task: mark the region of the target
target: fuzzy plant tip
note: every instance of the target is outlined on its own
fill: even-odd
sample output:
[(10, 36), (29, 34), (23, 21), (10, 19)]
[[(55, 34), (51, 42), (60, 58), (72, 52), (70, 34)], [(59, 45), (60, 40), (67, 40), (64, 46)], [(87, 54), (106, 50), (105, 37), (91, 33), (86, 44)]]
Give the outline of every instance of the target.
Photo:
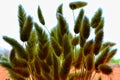
[(111, 67), (105, 64), (101, 64), (100, 66), (99, 64), (99, 70), (104, 74), (108, 75), (112, 73), (113, 71)]
[(85, 6), (87, 5), (87, 2), (79, 1), (74, 1), (76, 2), (71, 2), (69, 5), (70, 9), (74, 10)]
[[(116, 44), (112, 42), (104, 42), (103, 38), (104, 36), (104, 19), (102, 16), (102, 10), (100, 7), (97, 11), (94, 16), (90, 19), (85, 15), (84, 7), (87, 5), (87, 2), (77, 0), (77, 1), (73, 0), (75, 1), (69, 3), (68, 7), (73, 11), (77, 9), (79, 9), (78, 16), (74, 15), (74, 11), (73, 14), (74, 23), (75, 24), (71, 25), (70, 30), (73, 26), (73, 34), (69, 29), (69, 24), (66, 22), (69, 21), (64, 15), (63, 12), (65, 6), (61, 3), (56, 9), (56, 17), (57, 23), (50, 32), (49, 31), (45, 25), (46, 25), (44, 15), (42, 11), (42, 7), (38, 6), (37, 11), (36, 11), (39, 22), (40, 23), (36, 23), (31, 15), (26, 15), (26, 13), (22, 5), (19, 5), (18, 10), (18, 17), (20, 32), (20, 39), (23, 43), (23, 45), (15, 39), (7, 36), (3, 36), (3, 40), (4, 40), (9, 44), (11, 45), (12, 49), (9, 55), (10, 56), (5, 57), (5, 55), (0, 54), (0, 65), (8, 70), (9, 75), (12, 80), (93, 80), (93, 78), (92, 73), (96, 73), (100, 72), (107, 75), (111, 74), (113, 71), (111, 67), (111, 66), (106, 65), (115, 54), (117, 50), (118, 49), (112, 49), (112, 47)], [(94, 37), (90, 37), (92, 29), (94, 29), (95, 35)], [(46, 29), (49, 33), (49, 34), (46, 33)], [(101, 78), (98, 79), (101, 80)]]

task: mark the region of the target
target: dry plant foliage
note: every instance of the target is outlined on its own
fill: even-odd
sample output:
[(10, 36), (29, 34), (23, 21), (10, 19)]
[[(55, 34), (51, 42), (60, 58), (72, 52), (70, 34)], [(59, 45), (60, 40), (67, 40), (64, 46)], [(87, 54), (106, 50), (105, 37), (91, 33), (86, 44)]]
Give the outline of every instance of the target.
[[(112, 49), (112, 46), (116, 45), (114, 44), (116, 43), (108, 42), (103, 42), (104, 32), (104, 19), (102, 16), (102, 10), (101, 8), (97, 10), (95, 14), (90, 21), (84, 12), (84, 8), (82, 8), (88, 4), (85, 2), (77, 1), (75, 2), (71, 2), (69, 5), (70, 9), (74, 11), (74, 10), (79, 9), (80, 11), (77, 18), (75, 19), (74, 28), (74, 33), (77, 35), (73, 36), (72, 34), (69, 30), (69, 26), (65, 18), (64, 19), (62, 8), (63, 4), (59, 5), (56, 14), (57, 21), (58, 21), (56, 26), (50, 31), (49, 31), (45, 25), (46, 24), (40, 6), (38, 6), (38, 8), (37, 12), (39, 20), (39, 24), (35, 22), (34, 22), (32, 17), (29, 14), (28, 17), (22, 5), (19, 5), (18, 10), (18, 17), (20, 32), (20, 40), (25, 44), (23, 45), (22, 45), (16, 40), (7, 36), (3, 36), (3, 39), (12, 46), (12, 49), (10, 53), (10, 56), (8, 57), (1, 58), (0, 63), (1, 66), (5, 67), (8, 71), (11, 78), (11, 79), (16, 80), (73, 80), (77, 77), (80, 80), (90, 80), (94, 79), (93, 72), (97, 73), (101, 72), (104, 74), (108, 75), (112, 73), (112, 71), (111, 67), (106, 64), (110, 61), (110, 60), (115, 54), (117, 50), (118, 49)], [(95, 31), (95, 35), (92, 39), (88, 39), (90, 35), (90, 31), (93, 29)], [(75, 73), (71, 73), (70, 71), (73, 66), (75, 69)], [(48, 35), (47, 32), (38, 24), (43, 25), (48, 31)]]

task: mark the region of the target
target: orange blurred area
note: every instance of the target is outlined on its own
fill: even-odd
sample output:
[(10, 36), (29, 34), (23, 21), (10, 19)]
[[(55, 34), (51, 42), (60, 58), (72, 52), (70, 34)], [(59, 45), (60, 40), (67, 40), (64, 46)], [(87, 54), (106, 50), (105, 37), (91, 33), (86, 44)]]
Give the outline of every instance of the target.
[[(113, 69), (113, 73), (108, 76), (101, 73), (95, 75), (94, 80), (98, 80), (98, 79), (101, 75), (102, 79), (103, 80), (120, 80), (120, 65), (114, 65), (110, 67), (114, 68)], [(6, 69), (0, 66), (0, 80), (11, 80)], [(74, 69), (70, 70), (73, 72), (74, 72)], [(79, 79), (75, 79), (73, 80), (77, 80)]]
[(0, 66), (0, 80), (10, 80), (10, 78), (6, 69)]
[(98, 77), (101, 76), (102, 78), (102, 80), (120, 80), (120, 65), (116, 65), (118, 66), (111, 66), (113, 69), (113, 73), (108, 76), (100, 73), (101, 74), (96, 74), (95, 78), (94, 79), (94, 80), (98, 80)]

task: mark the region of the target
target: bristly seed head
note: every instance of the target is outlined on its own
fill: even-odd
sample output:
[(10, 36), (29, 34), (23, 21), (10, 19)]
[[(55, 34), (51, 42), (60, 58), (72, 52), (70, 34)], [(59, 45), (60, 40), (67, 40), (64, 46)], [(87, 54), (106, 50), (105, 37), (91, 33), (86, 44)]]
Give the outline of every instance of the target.
[(98, 65), (100, 66), (98, 67), (101, 72), (107, 75), (111, 74), (113, 71), (111, 67), (105, 64), (100, 64), (102, 65)]

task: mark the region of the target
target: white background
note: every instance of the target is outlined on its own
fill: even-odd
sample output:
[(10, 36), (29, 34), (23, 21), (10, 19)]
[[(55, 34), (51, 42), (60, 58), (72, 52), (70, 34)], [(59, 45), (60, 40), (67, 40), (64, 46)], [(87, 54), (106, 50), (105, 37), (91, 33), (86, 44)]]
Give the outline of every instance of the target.
[[(38, 22), (37, 14), (37, 10), (39, 4), (41, 8), (46, 21), (46, 25), (49, 29), (49, 30), (56, 25), (56, 10), (59, 4), (63, 3), (63, 7), (64, 15), (66, 19), (70, 26), (71, 31), (73, 28), (73, 19), (72, 12), (69, 8), (69, 2), (74, 0), (1, 0), (0, 3), (0, 46), (9, 49), (11, 49), (11, 46), (4, 41), (3, 42), (2, 36), (5, 35), (12, 37), (20, 41), (19, 38), (19, 32), (18, 15), (18, 5), (21, 4), (24, 8), (27, 14), (27, 15), (31, 15), (34, 19), (35, 22)], [(117, 58), (120, 58), (120, 11), (119, 6), (120, 8), (119, 0), (81, 0), (88, 2), (88, 4), (85, 8), (84, 6), (86, 16), (87, 16), (90, 20), (91, 18), (97, 10), (98, 8), (102, 8), (103, 10), (103, 16), (105, 20), (104, 31), (104, 41), (108, 41), (115, 42), (117, 45), (114, 47), (118, 49), (117, 54), (113, 57)], [(77, 18), (77, 14), (79, 10), (75, 10), (75, 15)]]

